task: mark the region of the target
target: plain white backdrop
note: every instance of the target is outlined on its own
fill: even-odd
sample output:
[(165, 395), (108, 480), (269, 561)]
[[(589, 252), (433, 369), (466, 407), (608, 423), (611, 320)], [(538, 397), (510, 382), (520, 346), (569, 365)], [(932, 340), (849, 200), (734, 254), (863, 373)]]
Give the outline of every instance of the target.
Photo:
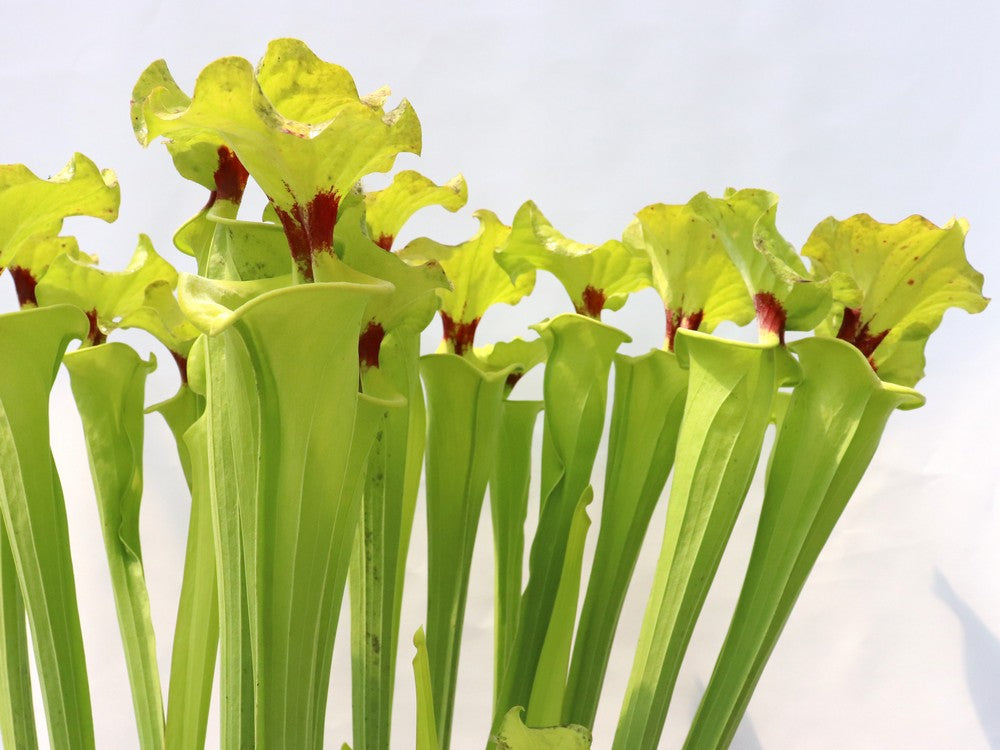
[[(430, 209), (409, 224), (401, 243), (421, 233), (454, 243), (474, 232), (473, 208), (491, 208), (508, 222), (519, 204), (532, 197), (557, 227), (578, 240), (599, 242), (619, 234), (635, 211), (652, 202), (681, 203), (700, 190), (764, 186), (782, 195), (778, 227), (798, 247), (820, 219), (865, 211), (886, 222), (918, 212), (941, 224), (955, 214), (969, 218), (968, 254), (994, 294), (999, 276), (1000, 72), (1000, 6), (993, 2), (688, 2), (550, 3), (254, 2), (227, 5), (174, 2), (0, 4), (0, 163), (24, 162), (43, 176), (57, 171), (76, 150), (117, 171), (122, 187), (121, 219), (114, 225), (74, 219), (66, 227), (109, 268), (122, 268), (142, 231), (169, 260), (191, 270), (169, 242), (174, 230), (204, 202), (204, 190), (177, 177), (162, 146), (143, 151), (132, 137), (127, 108), (132, 85), (148, 63), (162, 56), (189, 92), (198, 71), (216, 57), (234, 54), (257, 60), (271, 37), (301, 37), (322, 57), (348, 67), (364, 91), (386, 84), (413, 104), (424, 126), (424, 155), (398, 161), (441, 182), (461, 170), (470, 184), (469, 207), (456, 216)], [(895, 415), (873, 464), (817, 565), (761, 682), (734, 746), (745, 749), (1000, 748), (1000, 441), (997, 437), (1000, 330), (996, 308), (979, 316), (950, 312), (928, 349), (925, 408)], [(99, 748), (136, 747), (129, 692), (80, 427), (63, 377), (53, 396), (52, 433), (66, 493)], [(142, 522), (146, 566), (164, 680), (180, 583), (189, 504), (168, 432), (155, 418), (147, 422), (146, 485)], [(712, 666), (738, 587), (761, 496), (759, 481), (751, 493), (678, 684), (662, 747), (678, 747)], [(492, 640), (492, 568), (489, 526), (481, 525), (468, 610), (453, 748), (481, 747), (487, 731)], [(593, 747), (609, 746), (662, 533), (663, 509), (655, 516), (622, 621)], [(413, 747), (413, 702), (409, 637), (422, 621), (426, 547), (421, 506), (414, 535), (403, 618), (394, 747)], [(567, 308), (559, 286), (544, 278), (531, 301), (486, 315), (482, 342), (522, 334), (526, 325)], [(606, 319), (633, 335), (633, 354), (660, 344), (663, 322), (657, 299), (648, 289)], [(327, 729), (329, 747), (351, 740), (346, 628), (338, 642)], [(141, 336), (118, 336), (165, 362), (150, 380), (150, 403), (170, 395), (177, 386), (167, 353)], [(12, 285), (0, 279), (2, 310), (15, 308)], [(436, 322), (426, 338), (429, 350), (440, 332)], [(602, 465), (595, 471), (598, 515)], [(214, 712), (209, 747), (217, 743)]]

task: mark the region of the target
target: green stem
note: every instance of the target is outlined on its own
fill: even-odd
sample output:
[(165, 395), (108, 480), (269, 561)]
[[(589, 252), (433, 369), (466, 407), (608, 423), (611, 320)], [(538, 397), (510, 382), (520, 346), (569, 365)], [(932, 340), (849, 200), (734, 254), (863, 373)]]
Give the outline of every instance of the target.
[(577, 630), (562, 717), (563, 722), (592, 727), (606, 674), (615, 633), (628, 588), (651, 517), (672, 468), (687, 387), (687, 372), (681, 369), (673, 353), (655, 350), (639, 358), (616, 355), (615, 360), (615, 388), (600, 527), (586, 595)]
[(810, 338), (789, 345), (799, 358), (804, 377), (792, 394), (774, 446), (762, 511), (748, 569), (728, 634), (684, 746), (690, 750), (728, 747), (768, 659), (812, 567), (873, 456), (889, 416), (895, 408), (914, 408), (924, 402), (916, 391), (880, 382), (863, 355), (850, 345), (835, 339)]
[(129, 346), (118, 342), (75, 350), (64, 357), (77, 407), (81, 417), (100, 518), (141, 748), (151, 750), (162, 748), (164, 739), (164, 713), (152, 620), (142, 558), (139, 521), (143, 482), (142, 471), (142, 453), (144, 432), (144, 400), (146, 376), (155, 366), (155, 361), (146, 362)]
[(777, 388), (784, 380), (784, 371), (795, 366), (781, 346), (744, 344), (681, 330), (676, 342), (678, 356), (689, 368), (688, 393), (680, 430), (663, 544), (613, 747), (617, 750), (657, 748), (677, 675), (696, 621), (756, 468)]

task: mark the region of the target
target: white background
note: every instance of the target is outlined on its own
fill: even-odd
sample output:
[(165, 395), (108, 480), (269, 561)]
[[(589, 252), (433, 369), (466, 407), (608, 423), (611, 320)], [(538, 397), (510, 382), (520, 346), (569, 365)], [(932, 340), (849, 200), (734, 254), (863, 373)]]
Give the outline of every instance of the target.
[[(0, 4), (0, 163), (24, 162), (42, 176), (56, 172), (76, 149), (117, 171), (123, 188), (121, 219), (114, 225), (75, 219), (66, 226), (111, 269), (124, 266), (139, 232), (147, 232), (163, 255), (187, 267), (169, 243), (174, 229), (204, 202), (204, 190), (175, 176), (162, 146), (143, 151), (133, 140), (127, 111), (130, 89), (147, 63), (163, 56), (187, 91), (201, 67), (224, 54), (259, 59), (270, 37), (295, 36), (353, 72), (362, 91), (388, 84), (412, 102), (424, 125), (424, 156), (399, 159), (440, 182), (461, 170), (470, 183), (470, 206), (457, 217), (432, 209), (411, 222), (401, 243), (422, 232), (455, 243), (475, 230), (471, 209), (487, 206), (508, 222), (520, 202), (532, 197), (557, 227), (578, 240), (596, 242), (618, 235), (637, 209), (653, 202), (681, 203), (700, 190), (764, 186), (782, 195), (778, 227), (799, 247), (819, 219), (865, 211), (886, 222), (919, 212), (940, 223), (957, 214), (969, 218), (968, 255), (995, 294), (1000, 233), (998, 92), (1000, 8), (995, 2), (652, 3), (449, 3), (249, 2), (220, 9), (206, 2)], [(997, 310), (979, 316), (950, 313), (928, 348), (925, 409), (895, 415), (875, 461), (823, 554), (750, 705), (736, 748), (1000, 748), (1000, 472)], [(64, 378), (53, 395), (52, 438), (65, 485), (99, 748), (131, 748), (136, 744), (128, 687), (82, 439)], [(163, 677), (168, 665), (189, 504), (167, 430), (154, 418), (148, 424), (142, 531)], [(468, 613), (453, 748), (481, 747), (488, 721), (492, 635), (492, 567), (488, 524), (481, 526)], [(677, 747), (708, 676), (734, 600), (760, 497), (759, 483), (750, 496), (677, 688), (663, 747)], [(662, 507), (653, 523), (623, 620), (595, 734), (595, 748), (609, 747), (662, 529)], [(403, 623), (394, 747), (412, 747), (413, 707), (409, 636), (422, 620), (426, 536), (418, 509)], [(535, 297), (518, 308), (491, 311), (481, 329), (482, 343), (519, 334), (527, 324), (566, 308), (562, 292), (552, 280), (540, 280)], [(606, 319), (633, 334), (633, 354), (659, 344), (663, 323), (657, 299), (648, 289)], [(340, 630), (326, 737), (331, 748), (351, 738), (346, 630)], [(177, 382), (165, 351), (153, 346), (164, 365), (150, 380), (150, 403), (172, 394)], [(11, 283), (2, 280), (2, 310), (15, 307)], [(148, 351), (146, 338), (119, 336)]]

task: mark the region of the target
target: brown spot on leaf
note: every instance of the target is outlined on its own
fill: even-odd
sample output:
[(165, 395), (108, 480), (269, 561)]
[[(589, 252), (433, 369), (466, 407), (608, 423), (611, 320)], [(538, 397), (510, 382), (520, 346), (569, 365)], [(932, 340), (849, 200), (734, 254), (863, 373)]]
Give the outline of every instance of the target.
[(582, 291), (582, 303), (576, 306), (575, 311), (579, 314), (587, 316), (599, 320), (606, 300), (606, 296), (602, 290), (589, 285)]
[(907, 280), (907, 284), (912, 286), (913, 285), (915, 284), (915, 280), (911, 278)]
[(34, 276), (28, 269), (17, 266), (11, 266), (9, 270), (13, 280), (20, 308), (37, 306), (36, 292), (37, 280)]
[(447, 313), (441, 311), (444, 339), (449, 342), (454, 353), (461, 356), (467, 351), (471, 350), (476, 330), (480, 321), (479, 317), (467, 323), (453, 320)]

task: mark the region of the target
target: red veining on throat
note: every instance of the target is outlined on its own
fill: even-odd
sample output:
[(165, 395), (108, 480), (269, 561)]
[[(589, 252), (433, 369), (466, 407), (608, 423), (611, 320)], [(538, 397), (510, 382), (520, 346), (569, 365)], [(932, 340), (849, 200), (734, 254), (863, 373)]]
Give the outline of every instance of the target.
[(187, 357), (171, 350), (170, 352), (178, 368), (182, 385), (187, 384), (188, 383), (187, 368)]
[(757, 319), (760, 330), (765, 333), (776, 334), (781, 344), (785, 343), (784, 338), (787, 314), (780, 302), (770, 292), (759, 292), (754, 296), (754, 301)]
[(249, 175), (247, 170), (233, 151), (224, 145), (219, 145), (218, 152), (219, 162), (214, 174), (214, 181), (217, 188), (213, 192), (214, 199), (231, 201), (238, 204), (242, 199), (247, 183)]
[(381, 234), (377, 240), (376, 243), (378, 246), (387, 251), (391, 251), (392, 246), (394, 239), (394, 235)]
[(37, 281), (33, 275), (28, 269), (17, 266), (11, 266), (9, 270), (13, 280), (18, 300), (20, 307), (31, 306), (37, 306), (37, 301), (35, 292)]
[(359, 354), (359, 362), (362, 368), (379, 367), (379, 357), (380, 349), (385, 333), (383, 326), (379, 323), (371, 321), (360, 335), (358, 348)]
[(604, 307), (606, 300), (606, 296), (603, 290), (588, 285), (582, 292), (582, 304), (577, 306), (575, 310), (579, 314), (600, 320), (601, 312)]
[(674, 347), (677, 330), (681, 329), (692, 330), (698, 330), (703, 320), (703, 311), (699, 310), (689, 313), (685, 313), (680, 309), (666, 308), (666, 343), (669, 351), (674, 351)]
[(875, 333), (870, 332), (868, 323), (861, 324), (861, 308), (845, 308), (841, 326), (837, 334), (837, 338), (852, 344), (867, 358), (874, 369), (877, 368), (872, 360), (872, 356), (875, 350), (888, 334), (890, 329)]
[(303, 207), (300, 203), (296, 202), (287, 211), (275, 205), (275, 209), (286, 235), (294, 262), (302, 276), (308, 281), (313, 281), (312, 256), (321, 252), (333, 252), (333, 236), (339, 208), (340, 196), (332, 190), (320, 192)]
[(105, 334), (100, 329), (98, 325), (97, 313), (96, 309), (92, 309), (86, 313), (89, 323), (89, 329), (87, 335), (87, 341), (92, 345), (97, 345), (105, 343), (107, 338)]
[(467, 323), (455, 322), (448, 314), (441, 312), (444, 339), (449, 342), (455, 354), (462, 356), (467, 351), (471, 350), (476, 329), (481, 319), (477, 318)]

